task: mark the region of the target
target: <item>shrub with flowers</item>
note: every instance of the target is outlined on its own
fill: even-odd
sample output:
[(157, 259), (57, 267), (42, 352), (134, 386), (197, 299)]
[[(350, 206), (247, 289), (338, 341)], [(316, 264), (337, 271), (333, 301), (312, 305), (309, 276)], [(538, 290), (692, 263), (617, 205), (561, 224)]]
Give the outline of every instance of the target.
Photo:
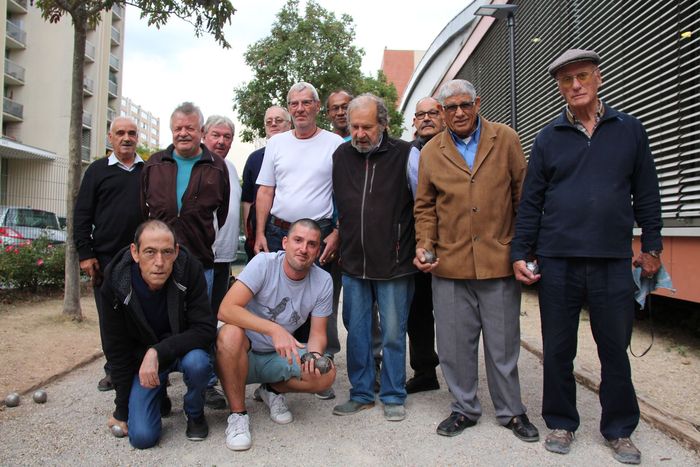
[(0, 251), (0, 288), (31, 289), (36, 290), (38, 286), (62, 287), (64, 283), (65, 246), (61, 244), (55, 245), (45, 238), (40, 238), (33, 241), (28, 241), (24, 243), (4, 246)]

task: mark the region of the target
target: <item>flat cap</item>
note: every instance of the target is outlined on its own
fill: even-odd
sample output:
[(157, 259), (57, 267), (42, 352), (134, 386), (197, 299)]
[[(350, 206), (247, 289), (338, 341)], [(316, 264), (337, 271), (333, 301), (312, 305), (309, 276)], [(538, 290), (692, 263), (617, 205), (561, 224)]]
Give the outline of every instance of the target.
[(557, 71), (563, 67), (572, 63), (587, 61), (597, 65), (601, 62), (600, 57), (595, 51), (582, 49), (569, 49), (552, 61), (548, 68), (548, 71), (552, 77), (556, 77)]

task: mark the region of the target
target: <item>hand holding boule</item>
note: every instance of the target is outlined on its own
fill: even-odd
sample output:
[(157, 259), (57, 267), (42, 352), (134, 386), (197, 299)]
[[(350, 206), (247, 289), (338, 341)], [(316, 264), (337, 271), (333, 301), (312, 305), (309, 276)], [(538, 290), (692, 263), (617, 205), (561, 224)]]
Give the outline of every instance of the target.
[(535, 261), (530, 261), (526, 262), (526, 268), (535, 275), (539, 273), (539, 267), (537, 262)]
[(428, 250), (424, 250), (424, 258), (422, 262), (430, 264), (435, 263), (436, 259), (437, 259), (434, 253)]
[(318, 369), (321, 374), (325, 374), (329, 372), (332, 366), (332, 363), (331, 359), (325, 356), (321, 356), (315, 359), (315, 368)]

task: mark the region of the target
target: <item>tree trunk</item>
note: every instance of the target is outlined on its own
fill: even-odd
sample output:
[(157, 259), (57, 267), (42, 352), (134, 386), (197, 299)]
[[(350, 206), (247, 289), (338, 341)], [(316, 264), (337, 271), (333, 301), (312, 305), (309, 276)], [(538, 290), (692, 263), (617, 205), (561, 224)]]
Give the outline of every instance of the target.
[(65, 252), (65, 285), (63, 309), (63, 314), (76, 321), (83, 321), (83, 316), (80, 303), (80, 275), (78, 255), (74, 240), (74, 208), (80, 185), (82, 160), (81, 155), (83, 103), (84, 59), (86, 45), (87, 21), (85, 15), (73, 14), (74, 38), (70, 119), (69, 140), (68, 173), (66, 206), (67, 236)]

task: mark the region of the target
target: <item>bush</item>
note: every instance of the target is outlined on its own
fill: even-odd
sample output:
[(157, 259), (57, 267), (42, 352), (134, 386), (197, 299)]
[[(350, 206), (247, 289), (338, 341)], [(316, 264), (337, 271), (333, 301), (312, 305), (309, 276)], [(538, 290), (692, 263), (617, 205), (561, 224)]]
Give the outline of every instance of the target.
[(65, 246), (63, 244), (55, 245), (45, 238), (40, 238), (35, 240), (15, 245), (7, 245), (0, 252), (0, 285), (6, 288), (27, 289), (37, 290), (37, 286), (63, 287), (64, 281)]

